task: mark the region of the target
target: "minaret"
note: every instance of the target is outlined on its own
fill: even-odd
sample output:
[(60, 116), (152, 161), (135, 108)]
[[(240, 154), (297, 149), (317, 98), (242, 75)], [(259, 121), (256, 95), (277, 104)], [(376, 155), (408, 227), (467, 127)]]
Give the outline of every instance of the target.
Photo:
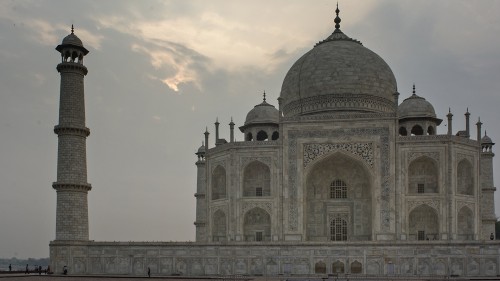
[(88, 50), (84, 48), (82, 41), (75, 35), (72, 25), (71, 33), (63, 39), (62, 43), (55, 48), (61, 53), (62, 62), (57, 65), (57, 71), (61, 74), (60, 93), (59, 124), (55, 126), (54, 131), (58, 136), (57, 181), (52, 184), (57, 193), (56, 226), (56, 240), (89, 240), (88, 206), (87, 199), (88, 192), (92, 187), (87, 181), (86, 146), (86, 139), (90, 132), (85, 125), (84, 82), (84, 77), (87, 73), (87, 69), (83, 64), (83, 57), (88, 54)]
[(495, 238), (495, 225), (496, 221), (495, 210), (494, 193), (496, 190), (493, 179), (493, 161), (494, 153), (492, 152), (493, 142), (487, 135), (486, 131), (484, 136), (481, 140), (480, 174), (480, 190), (481, 194), (480, 201), (481, 199), (480, 211), (482, 224), (480, 240), (490, 240), (491, 233)]
[(206, 208), (206, 171), (205, 158), (206, 146), (202, 142), (201, 146), (195, 154), (197, 155), (198, 159), (196, 163), (197, 169), (197, 189), (195, 194), (196, 202), (196, 220), (194, 223), (196, 227), (196, 242), (203, 242), (207, 240), (206, 235), (206, 221), (207, 217)]

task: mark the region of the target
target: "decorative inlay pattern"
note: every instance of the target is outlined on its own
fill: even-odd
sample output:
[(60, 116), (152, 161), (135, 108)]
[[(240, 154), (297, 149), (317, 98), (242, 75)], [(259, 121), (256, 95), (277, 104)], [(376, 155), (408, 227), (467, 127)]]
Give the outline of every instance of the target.
[(253, 161), (259, 161), (265, 164), (270, 168), (271, 166), (271, 157), (241, 157), (240, 159), (241, 163), (241, 167), (243, 168), (248, 164)]
[(474, 214), (474, 203), (469, 202), (465, 201), (461, 201), (461, 200), (456, 202), (456, 209), (458, 213), (464, 206), (468, 207)]
[(225, 170), (226, 168), (226, 161), (224, 158), (223, 160), (219, 160), (213, 161), (212, 166), (211, 164), (212, 168), (212, 172), (213, 174), (213, 170), (218, 166), (220, 166), (224, 168)]
[(457, 159), (456, 163), (458, 163), (462, 160), (464, 159), (468, 160), (470, 164), (474, 166), (475, 160), (474, 162), (474, 157), (471, 155), (461, 153), (457, 153)]
[(394, 112), (394, 102), (384, 98), (363, 94), (331, 94), (329, 95), (324, 95), (307, 97), (287, 104), (283, 107), (283, 111), (286, 116), (292, 116), (306, 113), (330, 111), (338, 110), (347, 111), (351, 110), (356, 111), (365, 110), (372, 113), (390, 113)]
[(212, 218), (214, 214), (219, 210), (223, 211), (227, 217), (228, 213), (228, 206), (226, 205), (217, 205), (212, 207)]
[(426, 156), (434, 160), (439, 163), (439, 153), (437, 152), (410, 152), (408, 156), (408, 162), (411, 162), (416, 159), (422, 156)]
[(272, 205), (274, 205), (270, 202), (247, 202), (242, 205), (242, 214), (245, 214), (247, 211), (252, 209), (256, 207), (260, 208), (266, 211), (271, 217), (272, 213)]
[(347, 137), (358, 136), (375, 136), (379, 137), (380, 143), (380, 158), (381, 192), (379, 201), (381, 206), (380, 213), (381, 231), (389, 231), (390, 227), (390, 196), (391, 192), (389, 184), (390, 155), (389, 144), (389, 128), (351, 128), (349, 129), (327, 130), (292, 130), (288, 132), (288, 175), (289, 193), (290, 199), (288, 213), (288, 230), (293, 232), (298, 231), (298, 195), (297, 154), (300, 148), (297, 141), (302, 138), (314, 138), (319, 139), (323, 138), (329, 140), (333, 138), (338, 139), (343, 139)]
[(432, 208), (434, 209), (439, 213), (440, 200), (434, 200), (430, 199), (428, 200), (412, 200), (407, 202), (408, 209), (408, 213), (409, 213), (414, 209), (419, 206), (423, 205), (427, 205)]
[(304, 157), (303, 164), (304, 168), (318, 158), (333, 151), (341, 150), (347, 152), (356, 156), (364, 161), (369, 167), (373, 168), (373, 143), (337, 143), (335, 144), (331, 143), (321, 144), (315, 143), (313, 144), (304, 144)]

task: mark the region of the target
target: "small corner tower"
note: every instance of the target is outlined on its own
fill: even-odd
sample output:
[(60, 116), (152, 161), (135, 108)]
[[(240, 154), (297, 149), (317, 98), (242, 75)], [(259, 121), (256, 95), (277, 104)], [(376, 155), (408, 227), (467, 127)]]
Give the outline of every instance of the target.
[(86, 139), (90, 132), (85, 125), (84, 82), (84, 77), (87, 73), (87, 69), (83, 64), (83, 57), (88, 54), (88, 50), (84, 48), (82, 41), (74, 34), (73, 25), (70, 34), (64, 38), (61, 44), (55, 48), (61, 53), (62, 62), (57, 65), (57, 71), (61, 74), (60, 91), (59, 124), (55, 126), (54, 131), (58, 136), (57, 181), (52, 184), (57, 193), (56, 226), (56, 240), (65, 240), (80, 241), (89, 240), (88, 206), (87, 199), (88, 192), (92, 187), (87, 181), (86, 146)]
[[(195, 154), (197, 155), (198, 159), (196, 163), (197, 169), (197, 190), (195, 194), (196, 202), (196, 220), (194, 223), (196, 227), (196, 242), (206, 242), (206, 222), (207, 218), (206, 211), (206, 167), (205, 162), (206, 146), (203, 142), (201, 146)], [(207, 132), (205, 132), (205, 133), (207, 137)]]
[(484, 137), (480, 140), (481, 144), (480, 172), (481, 198), (481, 214), (482, 226), (480, 239), (485, 240), (489, 240), (491, 236), (495, 237), (495, 225), (496, 221), (495, 210), (494, 193), (496, 190), (493, 179), (493, 160), (494, 154), (492, 150), (494, 144), (491, 138), (485, 133)]

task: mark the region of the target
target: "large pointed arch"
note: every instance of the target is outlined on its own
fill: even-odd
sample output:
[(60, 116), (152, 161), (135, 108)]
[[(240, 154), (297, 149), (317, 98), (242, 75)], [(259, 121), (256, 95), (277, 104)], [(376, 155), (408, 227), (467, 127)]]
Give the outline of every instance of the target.
[(243, 174), (243, 197), (256, 197), (271, 196), (271, 177), (270, 168), (265, 164), (257, 160), (252, 162), (245, 166)]
[(457, 168), (457, 193), (463, 195), (474, 195), (474, 179), (473, 166), (468, 160), (464, 159), (458, 163)]
[(226, 171), (223, 166), (218, 165), (213, 171), (211, 184), (212, 190), (211, 196), (212, 200), (214, 200), (226, 198), (227, 187), (226, 186)]
[(438, 166), (435, 160), (429, 157), (425, 156), (421, 156), (410, 163), (408, 169), (408, 193), (412, 194), (433, 193), (439, 193), (439, 176)]
[(439, 218), (437, 213), (435, 209), (431, 207), (426, 204), (424, 204), (415, 208), (410, 212), (409, 217), (409, 232), (411, 240), (434, 240), (439, 239)]
[[(336, 151), (310, 164), (306, 172), (305, 181), (304, 232), (308, 241), (326, 241), (337, 240), (337, 230), (347, 232), (347, 237), (340, 235), (340, 240), (368, 241), (372, 239), (373, 204), (372, 199), (372, 176), (364, 162), (342, 151)], [(332, 234), (332, 225), (337, 228), (337, 220), (340, 225), (345, 225), (346, 229), (340, 230), (335, 228)]]
[(217, 210), (213, 215), (212, 222), (212, 240), (215, 241), (226, 241), (227, 233), (227, 218), (225, 212), (221, 210)]
[(465, 206), (459, 210), (457, 217), (457, 231), (458, 239), (461, 240), (474, 240), (474, 217), (473, 212), (469, 207)]

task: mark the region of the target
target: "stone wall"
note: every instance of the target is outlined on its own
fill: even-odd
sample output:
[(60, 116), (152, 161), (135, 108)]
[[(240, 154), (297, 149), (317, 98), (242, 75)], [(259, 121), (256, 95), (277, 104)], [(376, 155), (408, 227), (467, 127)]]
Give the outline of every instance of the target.
[(257, 243), (209, 243), (125, 242), (73, 242), (53, 241), (50, 245), (51, 266), (55, 273), (60, 273), (66, 264), (70, 274), (107, 274), (146, 275), (148, 266), (153, 276), (165, 276), (177, 274), (184, 276), (197, 276), (230, 275), (234, 274), (275, 276), (281, 274), (288, 276), (295, 275), (308, 275), (336, 273), (341, 274), (383, 276), (444, 276), (448, 275), (469, 276), (496, 276), (500, 273), (499, 268), (500, 241), (448, 242), (433, 241), (409, 242), (368, 242), (322, 243), (309, 242), (297, 243), (279, 243), (275, 242)]

